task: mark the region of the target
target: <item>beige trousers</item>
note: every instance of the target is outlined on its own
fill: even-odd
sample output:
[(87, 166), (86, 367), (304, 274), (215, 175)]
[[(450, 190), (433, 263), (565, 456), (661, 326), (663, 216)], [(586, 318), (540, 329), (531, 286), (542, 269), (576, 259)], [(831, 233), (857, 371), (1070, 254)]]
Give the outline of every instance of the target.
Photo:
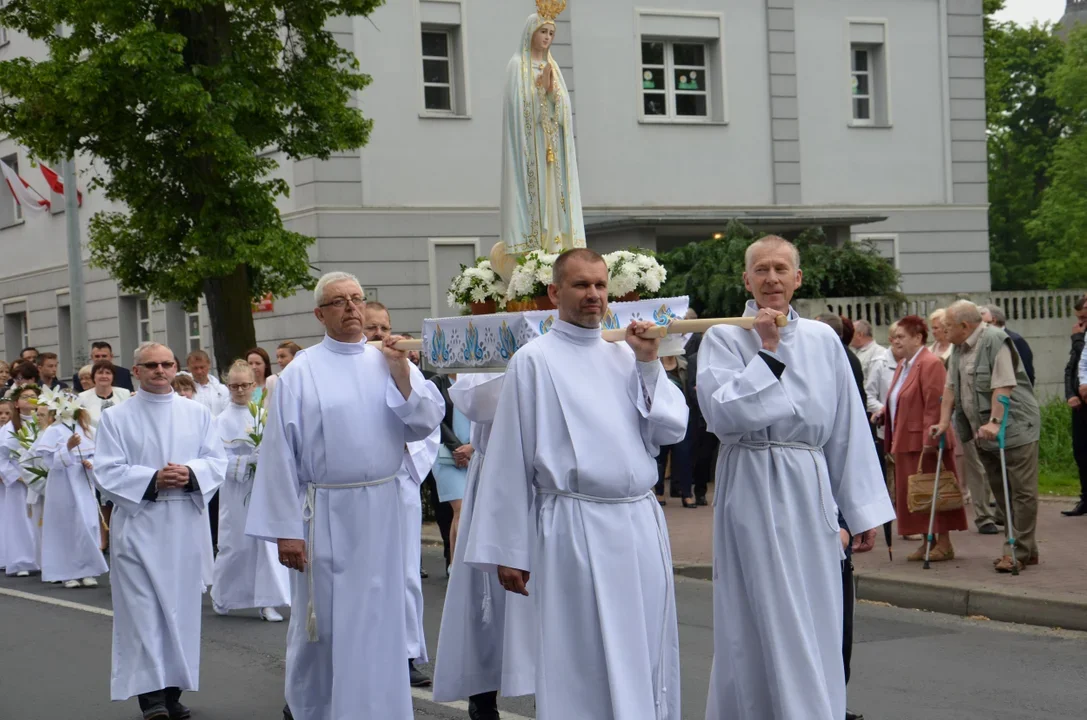
[[(1012, 517), (1011, 521), (1015, 540), (1015, 557), (1026, 565), (1030, 558), (1038, 556), (1038, 548), (1035, 536), (1038, 506), (1038, 442), (1005, 450)], [(1000, 509), (1005, 508), (1005, 502), (1000, 455), (999, 451), (978, 450), (978, 455), (987, 475), (990, 487)]]

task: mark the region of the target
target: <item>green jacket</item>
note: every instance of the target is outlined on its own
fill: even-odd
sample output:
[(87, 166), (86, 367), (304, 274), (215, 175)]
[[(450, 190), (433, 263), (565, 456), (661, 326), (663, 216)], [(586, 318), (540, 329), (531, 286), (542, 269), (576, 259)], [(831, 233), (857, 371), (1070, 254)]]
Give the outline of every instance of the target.
[[(974, 437), (977, 429), (988, 423), (991, 414), (992, 400), (991, 374), (993, 361), (1002, 346), (1010, 348), (1017, 384), (1012, 393), (1005, 439), (1005, 447), (1012, 448), (1039, 441), (1041, 424), (1039, 407), (1030, 382), (1011, 339), (1003, 330), (990, 326), (983, 330), (977, 341), (976, 358), (973, 378), (975, 411), (969, 419), (963, 411), (962, 390), (959, 378), (960, 346), (955, 346), (949, 363), (949, 378), (954, 385), (955, 397), (955, 407), (952, 420), (957, 436), (965, 441)], [(979, 449), (994, 451), (999, 447), (995, 441), (976, 440)]]

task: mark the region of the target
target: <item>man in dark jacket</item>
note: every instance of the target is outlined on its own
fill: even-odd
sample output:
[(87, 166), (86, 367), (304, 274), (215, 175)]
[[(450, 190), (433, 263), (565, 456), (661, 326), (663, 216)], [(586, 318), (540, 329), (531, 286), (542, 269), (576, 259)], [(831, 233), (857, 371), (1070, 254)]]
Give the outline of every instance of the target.
[(1087, 327), (1087, 296), (1079, 299), (1075, 305), (1076, 323), (1072, 329), (1070, 357), (1065, 369), (1065, 393), (1068, 404), (1072, 410), (1072, 426), (1073, 452), (1079, 471), (1081, 487), (1081, 498), (1077, 505), (1070, 510), (1062, 511), (1062, 516), (1077, 517), (1087, 515), (1087, 409), (1079, 395), (1079, 386), (1087, 381), (1087, 378), (1079, 379), (1078, 370), (1082, 353), (1084, 348), (1085, 334)]
[(1006, 316), (1002, 309), (995, 305), (988, 305), (980, 308), (983, 321), (1003, 330), (1012, 341), (1014, 346), (1020, 357), (1024, 369), (1033, 388), (1035, 384), (1035, 375), (1032, 350), (1027, 342), (1022, 336), (1006, 327)]
[[(103, 341), (94, 341), (91, 346), (91, 363), (102, 361), (108, 361), (114, 364), (114, 373), (113, 386), (133, 391), (131, 373), (129, 369), (114, 362), (114, 355), (110, 343)], [(76, 368), (71, 387), (82, 393), (82, 385), (79, 379), (79, 368)]]
[(697, 352), (687, 355), (687, 397), (694, 399), (690, 404), (689, 431), (691, 446), (691, 456), (694, 500), (699, 507), (709, 505), (706, 496), (709, 481), (715, 476), (716, 458), (719, 447), (719, 441), (716, 435), (708, 431), (708, 426), (697, 401), (696, 383), (697, 373)]

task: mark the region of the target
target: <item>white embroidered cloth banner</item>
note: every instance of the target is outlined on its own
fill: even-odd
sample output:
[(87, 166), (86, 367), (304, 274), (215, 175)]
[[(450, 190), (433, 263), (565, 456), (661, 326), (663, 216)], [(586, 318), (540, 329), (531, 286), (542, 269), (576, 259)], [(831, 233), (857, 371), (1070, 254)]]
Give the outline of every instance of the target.
[[(468, 316), (425, 320), (423, 330), (423, 354), (428, 365), (436, 371), (490, 371), (504, 368), (517, 349), (548, 331), (559, 315), (556, 309), (518, 313)], [(606, 330), (624, 328), (633, 320), (647, 320), (663, 326), (675, 319), (684, 319), (690, 300), (684, 297), (610, 303), (603, 325)], [(676, 335), (666, 337), (661, 346), (660, 355), (682, 355), (687, 336)]]

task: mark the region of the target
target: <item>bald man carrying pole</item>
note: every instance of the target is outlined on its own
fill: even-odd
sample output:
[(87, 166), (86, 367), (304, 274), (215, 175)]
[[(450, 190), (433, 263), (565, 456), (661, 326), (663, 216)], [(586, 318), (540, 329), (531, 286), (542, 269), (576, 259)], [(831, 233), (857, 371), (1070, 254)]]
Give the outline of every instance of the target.
[[(714, 621), (715, 651), (706, 720), (841, 720), (847, 716), (842, 650), (843, 585), (841, 563), (848, 534), (838, 526), (839, 510), (854, 533), (866, 531), (894, 518), (862, 402), (839, 337), (826, 324), (800, 319), (789, 304), (802, 279), (797, 248), (782, 238), (766, 237), (748, 247), (744, 283), (752, 296), (744, 315), (757, 317), (752, 331), (733, 326), (715, 326), (703, 338), (697, 382), (699, 401), (710, 430), (720, 438), (714, 518)], [(780, 315), (788, 316), (787, 326), (779, 328), (776, 323)]]

